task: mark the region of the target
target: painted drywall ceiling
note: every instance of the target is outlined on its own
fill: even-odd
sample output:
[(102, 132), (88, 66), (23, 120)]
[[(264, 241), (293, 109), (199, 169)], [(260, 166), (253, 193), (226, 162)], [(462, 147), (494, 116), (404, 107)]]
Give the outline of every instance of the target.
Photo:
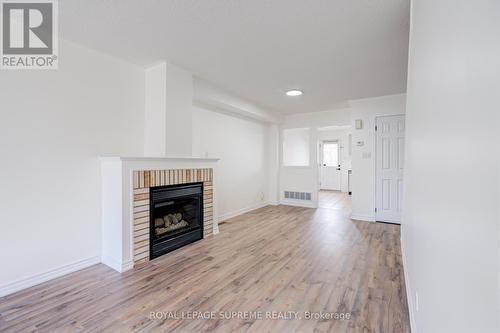
[[(196, 75), (264, 107), (287, 114), (328, 110), (344, 106), (347, 100), (405, 92), (408, 50), (409, 12), (409, 0), (271, 0), (106, 0), (59, 0), (60, 33), (61, 37), (143, 66), (165, 59), (191, 71)], [(301, 97), (285, 97), (284, 90), (298, 88), (305, 92)]]

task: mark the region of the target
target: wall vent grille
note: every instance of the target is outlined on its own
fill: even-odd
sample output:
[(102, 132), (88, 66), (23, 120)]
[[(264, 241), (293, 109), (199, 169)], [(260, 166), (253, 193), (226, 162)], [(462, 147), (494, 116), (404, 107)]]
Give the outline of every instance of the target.
[(309, 192), (298, 192), (288, 191), (284, 191), (284, 198), (287, 199), (304, 200), (308, 201), (312, 200), (311, 197), (311, 193)]

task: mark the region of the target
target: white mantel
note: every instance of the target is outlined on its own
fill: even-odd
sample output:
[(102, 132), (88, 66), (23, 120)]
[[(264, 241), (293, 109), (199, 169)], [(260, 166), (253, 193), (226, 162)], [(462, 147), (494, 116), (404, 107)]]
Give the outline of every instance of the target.
[(133, 171), (150, 170), (213, 168), (213, 233), (218, 234), (217, 185), (217, 158), (175, 157), (128, 157), (110, 156), (101, 158), (102, 196), (102, 241), (101, 262), (120, 272), (133, 268), (133, 234), (132, 230), (133, 214), (132, 200), (133, 196)]
[(217, 162), (221, 159), (217, 158), (213, 158), (191, 157), (183, 157), (181, 156), (177, 157), (173, 156), (165, 157), (136, 157), (132, 156), (128, 157), (118, 156), (102, 156), (100, 161), (109, 161), (118, 160), (126, 162), (134, 161), (135, 162), (145, 161), (148, 162), (154, 161), (167, 162)]

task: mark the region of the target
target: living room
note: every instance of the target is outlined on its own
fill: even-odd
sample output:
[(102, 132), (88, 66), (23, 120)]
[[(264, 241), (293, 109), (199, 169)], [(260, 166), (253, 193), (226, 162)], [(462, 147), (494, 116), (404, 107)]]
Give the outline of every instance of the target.
[(491, 0), (473, 2), (388, 0), (374, 1), (188, 1), (2, 1), (2, 66), (0, 70), (0, 150), (2, 156), (0, 245), (4, 267), (0, 272), (0, 332), (111, 331), (332, 332), (498, 332), (500, 326), (499, 131), (499, 2)]

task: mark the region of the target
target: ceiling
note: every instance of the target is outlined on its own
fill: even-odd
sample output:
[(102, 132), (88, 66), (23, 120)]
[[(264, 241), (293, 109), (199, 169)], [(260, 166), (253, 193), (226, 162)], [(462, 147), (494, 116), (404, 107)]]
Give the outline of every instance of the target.
[[(144, 66), (165, 59), (190, 71), (196, 75), (270, 110), (286, 114), (329, 110), (344, 106), (348, 100), (401, 93), (406, 91), (410, 0), (136, 0), (59, 0), (59, 20), (61, 37)], [(292, 88), (302, 89), (305, 93), (299, 97), (286, 97), (284, 91)]]

